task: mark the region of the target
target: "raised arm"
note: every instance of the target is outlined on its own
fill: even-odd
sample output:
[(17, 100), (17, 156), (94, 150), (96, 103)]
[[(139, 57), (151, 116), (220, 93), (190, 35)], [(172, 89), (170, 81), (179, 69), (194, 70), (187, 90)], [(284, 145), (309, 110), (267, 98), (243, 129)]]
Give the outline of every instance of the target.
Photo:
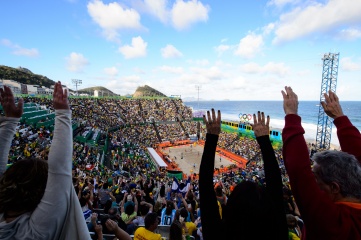
[(334, 92), (330, 91), (324, 94), (325, 100), (324, 102), (321, 102), (323, 108), (326, 114), (330, 117), (334, 119), (334, 123), (337, 128), (337, 133), (340, 144), (342, 151), (347, 152), (355, 156), (361, 164), (361, 135), (359, 130), (354, 126), (353, 126), (348, 117), (344, 115), (338, 97)]
[(261, 149), (264, 166), (266, 182), (266, 191), (268, 192), (268, 196), (270, 196), (269, 203), (271, 203), (275, 229), (278, 235), (277, 239), (288, 239), (288, 231), (285, 212), (283, 202), (282, 179), (281, 174), (278, 163), (276, 159), (274, 151), (270, 141), (269, 135), (270, 129), (269, 127), (270, 117), (265, 118), (264, 112), (260, 113), (258, 110), (258, 114), (253, 116), (254, 122), (253, 129), (258, 143)]
[[(71, 201), (70, 195), (73, 190), (72, 181), (72, 156), (73, 150), (71, 120), (71, 111), (69, 107), (67, 96), (67, 90), (63, 91), (60, 81), (54, 85), (53, 104), (56, 116), (55, 121), (54, 137), (50, 148), (48, 164), (48, 179), (44, 195), (40, 203), (31, 216), (30, 225), (39, 232), (44, 233), (48, 233), (48, 239), (57, 239), (61, 231), (65, 221), (65, 217)], [(58, 226), (56, 232), (49, 232), (49, 223), (55, 226)], [(76, 204), (80, 206), (79, 201)]]
[(0, 116), (0, 150), (1, 148), (0, 155), (0, 177), (5, 171), (8, 160), (8, 156), (11, 145), (11, 142), (15, 133), (16, 127), (23, 112), (23, 99), (20, 99), (17, 105), (15, 104), (14, 97), (10, 88), (4, 85), (4, 89), (0, 88), (0, 102), (3, 108), (5, 114), (5, 118)]
[(285, 87), (285, 91), (282, 91), (284, 106), (284, 110), (286, 114), (285, 119), (285, 126), (282, 133), (283, 143), (283, 156), (287, 172), (289, 176), (291, 186), (296, 202), (306, 226), (313, 229), (316, 222), (322, 223), (322, 226), (333, 226), (338, 218), (336, 214), (335, 205), (327, 195), (327, 193), (321, 190), (317, 184), (315, 177), (311, 169), (307, 145), (303, 136), (304, 130), (301, 125), (301, 118), (297, 115), (298, 105), (298, 98), (297, 96), (290, 87)]
[(116, 222), (110, 219), (108, 219), (105, 223), (106, 228), (110, 231), (114, 233), (115, 236), (119, 239), (126, 240), (130, 240), (132, 239), (129, 234), (120, 228)]
[(207, 130), (206, 140), (200, 166), (199, 187), (200, 198), (202, 219), (203, 235), (204, 239), (221, 239), (224, 237), (224, 233), (218, 206), (215, 192), (213, 188), (213, 179), (214, 167), (215, 155), (218, 139), (221, 129), (221, 113), (222, 112), (218, 111), (218, 116), (216, 116), (214, 109), (212, 109), (212, 118), (209, 111), (207, 111), (207, 118), (203, 115), (203, 122), (205, 123)]

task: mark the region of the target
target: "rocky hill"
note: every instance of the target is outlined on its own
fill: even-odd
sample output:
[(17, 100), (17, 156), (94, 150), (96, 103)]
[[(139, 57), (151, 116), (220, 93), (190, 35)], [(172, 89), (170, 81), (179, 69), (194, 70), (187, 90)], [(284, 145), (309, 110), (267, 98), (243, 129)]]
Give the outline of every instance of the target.
[(133, 97), (167, 97), (166, 95), (146, 85), (144, 86), (140, 86), (138, 87), (133, 95)]

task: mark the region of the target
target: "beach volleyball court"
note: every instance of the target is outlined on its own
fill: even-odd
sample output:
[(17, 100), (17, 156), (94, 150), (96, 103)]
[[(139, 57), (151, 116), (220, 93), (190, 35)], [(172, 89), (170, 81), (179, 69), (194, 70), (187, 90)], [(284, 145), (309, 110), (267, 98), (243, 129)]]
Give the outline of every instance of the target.
[[(193, 144), (188, 145), (183, 145), (164, 148), (163, 151), (164, 154), (168, 154), (171, 160), (178, 164), (178, 166), (184, 173), (188, 175), (194, 173), (199, 174), (199, 169), (204, 148), (204, 145)], [(229, 159), (223, 156), (216, 152), (215, 159), (215, 168), (221, 168), (221, 166), (226, 167), (233, 164)], [(213, 161), (210, 158), (209, 161)], [(195, 168), (194, 166), (195, 163)]]

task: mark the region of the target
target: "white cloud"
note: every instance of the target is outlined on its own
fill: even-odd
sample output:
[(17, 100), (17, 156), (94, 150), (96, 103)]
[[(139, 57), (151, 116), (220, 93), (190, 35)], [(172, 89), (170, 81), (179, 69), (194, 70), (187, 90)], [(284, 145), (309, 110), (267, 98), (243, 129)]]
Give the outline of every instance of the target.
[(136, 68), (133, 68), (133, 71), (136, 73), (141, 74), (145, 74), (146, 72), (142, 69), (138, 67), (134, 67)]
[(359, 38), (361, 38), (361, 31), (358, 29), (352, 28), (348, 28), (350, 29), (345, 29), (341, 30), (338, 37), (341, 39), (346, 40), (355, 40)]
[(67, 58), (66, 56), (67, 64), (67, 69), (72, 72), (82, 72), (85, 67), (86, 66), (90, 63), (89, 62), (81, 53), (72, 52)]
[(249, 33), (247, 36), (241, 39), (239, 44), (234, 54), (245, 58), (251, 58), (255, 56), (255, 54), (260, 52), (262, 47), (264, 43), (263, 41), (263, 37), (261, 35), (257, 35), (253, 33)]
[(167, 0), (144, 0), (144, 3), (146, 8), (149, 13), (159, 19), (161, 22), (166, 23), (169, 17), (169, 11), (166, 10)]
[(31, 49), (21, 47), (20, 45), (13, 43), (10, 40), (6, 39), (2, 39), (0, 43), (5, 46), (10, 48), (13, 49), (12, 54), (22, 56), (32, 57), (36, 57), (39, 56), (39, 51), (35, 48), (29, 48)]
[(132, 42), (131, 45), (125, 45), (119, 48), (119, 52), (123, 54), (126, 59), (137, 58), (146, 56), (147, 52), (147, 42), (146, 42), (139, 36), (137, 37), (132, 38)]
[(209, 65), (209, 61), (207, 59), (203, 59), (193, 60), (189, 59), (191, 60), (187, 60), (187, 64), (188, 63), (192, 65), (193, 65), (204, 66), (202, 67)]
[(220, 55), (221, 55), (226, 51), (230, 49), (231, 47), (228, 45), (221, 44), (221, 45), (214, 47), (215, 51)]
[(93, 21), (99, 25), (103, 29), (103, 33), (108, 40), (118, 41), (118, 30), (125, 29), (139, 29), (142, 27), (140, 21), (140, 16), (138, 12), (134, 9), (130, 8), (131, 9), (124, 8), (119, 4), (117, 2), (113, 2), (108, 4), (104, 4), (101, 0), (93, 0), (88, 3), (87, 7), (89, 15), (92, 17)]
[(270, 6), (282, 7), (286, 5), (287, 4), (292, 3), (294, 4), (296, 2), (300, 2), (297, 0), (272, 0), (268, 2), (267, 5)]
[(109, 68), (104, 68), (104, 71), (107, 75), (112, 76), (116, 76), (118, 73), (118, 69), (115, 67), (111, 67)]
[(171, 10), (171, 17), (173, 25), (177, 30), (181, 30), (189, 28), (191, 25), (197, 22), (201, 21), (205, 22), (208, 20), (208, 16), (210, 9), (211, 8), (207, 5), (203, 5), (200, 1), (196, 0), (192, 0), (185, 2), (182, 0), (177, 0), (173, 5), (173, 6)]
[(141, 85), (141, 81), (140, 83), (141, 78), (139, 76), (135, 75), (128, 75), (130, 76), (125, 76), (121, 78), (114, 80), (108, 82), (105, 86), (107, 88), (121, 95), (129, 94), (133, 94), (138, 86)]
[(226, 74), (217, 67), (215, 66), (213, 66), (209, 68), (196, 68), (194, 67), (189, 69), (196, 74), (204, 77), (211, 80), (212, 79), (218, 79), (218, 80), (226, 77)]
[(345, 71), (357, 71), (361, 70), (361, 62), (355, 62), (349, 57), (345, 57), (340, 60), (340, 65), (342, 70)]
[(168, 44), (169, 45), (165, 45), (167, 46), (161, 49), (161, 51), (162, 57), (167, 59), (170, 58), (178, 58), (183, 56), (183, 54), (177, 49), (172, 45)]
[(273, 31), (275, 27), (275, 24), (273, 23), (269, 23), (269, 24), (263, 27), (263, 34), (266, 35), (267, 35)]
[(281, 15), (275, 31), (275, 35), (274, 43), (289, 41), (314, 33), (325, 32), (332, 30), (346, 24), (358, 23), (361, 19), (361, 1), (347, 0), (328, 0), (325, 4), (312, 1), (304, 8), (299, 7), (286, 14)]
[(173, 67), (164, 65), (158, 68), (160, 69), (160, 70), (164, 72), (175, 74), (183, 74), (184, 72), (183, 68), (181, 67)]
[(267, 74), (272, 74), (282, 77), (286, 76), (289, 72), (289, 68), (283, 63), (278, 63), (270, 62), (262, 66), (256, 63), (252, 62), (242, 65), (241, 66), (241, 71), (246, 72), (244, 73), (256, 74), (260, 73)]

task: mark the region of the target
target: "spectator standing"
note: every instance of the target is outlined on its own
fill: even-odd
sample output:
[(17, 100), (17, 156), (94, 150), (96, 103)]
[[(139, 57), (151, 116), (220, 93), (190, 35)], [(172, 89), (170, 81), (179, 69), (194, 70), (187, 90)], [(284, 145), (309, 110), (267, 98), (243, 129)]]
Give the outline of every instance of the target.
[(325, 95), (327, 101), (322, 103), (326, 113), (335, 119), (335, 123), (340, 143), (342, 150), (354, 154), (354, 156), (345, 152), (327, 150), (313, 155), (313, 159), (315, 163), (311, 171), (307, 145), (303, 136), (304, 130), (301, 124), (301, 118), (298, 114), (298, 97), (293, 91), (291, 87), (285, 87), (285, 91), (282, 91), (285, 115), (285, 125), (282, 136), (284, 145), (283, 150), (283, 156), (286, 169), (288, 173), (292, 190), (304, 223), (302, 239), (321, 239), (336, 240), (361, 239), (361, 167), (355, 156), (360, 158), (361, 154), (361, 138), (360, 133), (343, 114), (338, 101), (338, 97), (333, 93), (329, 91), (329, 96)]
[(63, 90), (62, 86), (59, 81), (54, 87), (53, 104), (55, 111), (55, 123), (54, 136), (49, 154), (48, 163), (35, 159), (27, 159), (19, 161), (5, 171), (11, 141), (15, 133), (16, 126), (22, 114), (23, 101), (19, 99), (18, 106), (14, 102), (14, 97), (9, 87), (0, 90), (0, 101), (6, 116), (0, 118), (0, 213), (0, 239), (90, 239), (90, 237), (72, 181), (72, 155), (73, 151), (72, 140), (71, 113), (67, 97), (67, 90)]

